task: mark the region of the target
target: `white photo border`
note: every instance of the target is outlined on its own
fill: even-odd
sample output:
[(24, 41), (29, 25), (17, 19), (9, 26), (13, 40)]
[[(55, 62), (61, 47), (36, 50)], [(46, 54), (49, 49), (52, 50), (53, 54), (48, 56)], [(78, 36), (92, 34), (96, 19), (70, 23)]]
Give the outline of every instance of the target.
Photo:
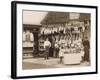
[[(12, 19), (12, 42), (13, 40), (12, 45), (13, 43), (12, 47), (13, 51), (12, 49), (12, 69), (11, 74), (12, 78), (22, 78), (39, 77), (56, 76), (59, 75), (57, 76), (69, 75), (86, 74), (90, 74), (97, 73), (97, 6), (91, 6), (75, 5), (60, 4), (46, 3), (41, 3), (31, 2), (27, 2), (13, 1), (12, 4), (12, 16), (13, 14)], [(23, 17), (22, 12), (24, 10), (28, 10), (43, 11), (41, 10), (46, 11), (51, 11), (68, 12), (76, 12), (83, 13), (81, 12), (86, 13), (90, 13), (91, 15), (91, 36), (90, 45), (92, 45), (90, 53), (92, 54), (90, 56), (91, 60), (91, 66), (81, 67), (75, 68), (77, 67), (73, 68), (60, 68), (44, 69), (40, 69), (24, 70), (22, 68), (22, 25), (23, 27), (22, 22), (23, 24), (22, 19), (22, 15)]]

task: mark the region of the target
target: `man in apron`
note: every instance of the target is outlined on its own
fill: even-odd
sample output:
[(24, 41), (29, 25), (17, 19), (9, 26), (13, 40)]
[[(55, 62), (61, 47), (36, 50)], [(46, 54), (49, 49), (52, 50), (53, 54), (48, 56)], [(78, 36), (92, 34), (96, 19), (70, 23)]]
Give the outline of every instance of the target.
[(48, 41), (48, 37), (44, 43), (45, 53), (45, 59), (49, 59), (49, 49), (51, 46), (51, 44), (49, 40)]

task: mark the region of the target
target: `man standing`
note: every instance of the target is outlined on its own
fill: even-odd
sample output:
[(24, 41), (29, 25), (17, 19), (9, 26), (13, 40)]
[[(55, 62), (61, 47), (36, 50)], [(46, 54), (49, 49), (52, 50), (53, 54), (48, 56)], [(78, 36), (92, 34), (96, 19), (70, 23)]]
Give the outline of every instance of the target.
[(90, 50), (89, 52), (90, 48), (90, 44), (88, 39), (87, 38), (86, 36), (84, 42), (83, 40), (84, 52), (85, 52), (84, 56), (83, 60), (84, 58), (84, 61), (90, 61), (89, 56), (89, 54)]
[(59, 52), (59, 48), (58, 41), (56, 41), (54, 47), (54, 57), (56, 58), (60, 56), (58, 56)]
[(45, 59), (49, 59), (49, 49), (51, 46), (51, 44), (49, 40), (48, 41), (48, 37), (44, 43), (45, 53)]

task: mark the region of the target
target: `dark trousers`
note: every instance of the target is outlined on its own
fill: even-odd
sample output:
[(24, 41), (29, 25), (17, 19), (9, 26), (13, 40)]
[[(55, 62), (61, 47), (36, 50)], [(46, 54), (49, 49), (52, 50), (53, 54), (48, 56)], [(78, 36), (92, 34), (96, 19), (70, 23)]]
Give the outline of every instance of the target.
[(46, 47), (45, 52), (45, 57), (44, 55), (45, 59), (49, 59), (49, 47)]
[(89, 55), (89, 50), (90, 49), (86, 48), (84, 49), (84, 53), (85, 51), (84, 58), (83, 57), (84, 61), (89, 61), (90, 60)]

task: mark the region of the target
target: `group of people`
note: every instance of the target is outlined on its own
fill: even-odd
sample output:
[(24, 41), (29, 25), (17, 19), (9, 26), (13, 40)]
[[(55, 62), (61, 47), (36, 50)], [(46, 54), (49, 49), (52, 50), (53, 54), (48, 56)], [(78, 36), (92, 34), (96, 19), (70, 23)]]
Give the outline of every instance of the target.
[[(90, 45), (88, 40), (86, 39), (82, 40), (80, 36), (80, 38), (72, 39), (74, 38), (65, 38), (65, 36), (61, 36), (59, 40), (59, 38), (56, 38), (54, 44), (53, 42), (54, 47), (53, 52), (53, 56), (56, 58), (60, 58), (60, 63), (64, 62), (63, 61), (64, 53), (66, 49), (67, 51), (71, 49), (75, 49), (75, 51), (78, 50), (83, 50), (85, 54), (84, 55), (83, 61), (89, 61), (89, 45)], [(45, 59), (49, 59), (49, 55), (50, 47), (52, 47), (52, 44), (49, 40), (49, 38), (46, 38), (45, 42), (44, 40), (45, 55)]]
[[(90, 47), (89, 40), (85, 38), (84, 40), (83, 36), (84, 36), (83, 34), (85, 30), (86, 29), (82, 26), (79, 27), (75, 26), (74, 27), (70, 25), (71, 26), (67, 25), (66, 27), (62, 26), (52, 27), (45, 27), (41, 29), (41, 35), (46, 35), (46, 40), (44, 41), (45, 55), (45, 59), (48, 59), (49, 58), (49, 54), (51, 54), (53, 53), (53, 57), (58, 58), (59, 56), (60, 60), (60, 63), (62, 63), (62, 58), (63, 60), (65, 50), (68, 51), (70, 51), (72, 48), (72, 51), (77, 53), (82, 50), (82, 52), (83, 50), (85, 54), (84, 55), (83, 61), (89, 61), (89, 49)], [(52, 47), (53, 52), (51, 53), (50, 52), (50, 48)], [(49, 37), (53, 38), (52, 39), (52, 41), (49, 40)]]

